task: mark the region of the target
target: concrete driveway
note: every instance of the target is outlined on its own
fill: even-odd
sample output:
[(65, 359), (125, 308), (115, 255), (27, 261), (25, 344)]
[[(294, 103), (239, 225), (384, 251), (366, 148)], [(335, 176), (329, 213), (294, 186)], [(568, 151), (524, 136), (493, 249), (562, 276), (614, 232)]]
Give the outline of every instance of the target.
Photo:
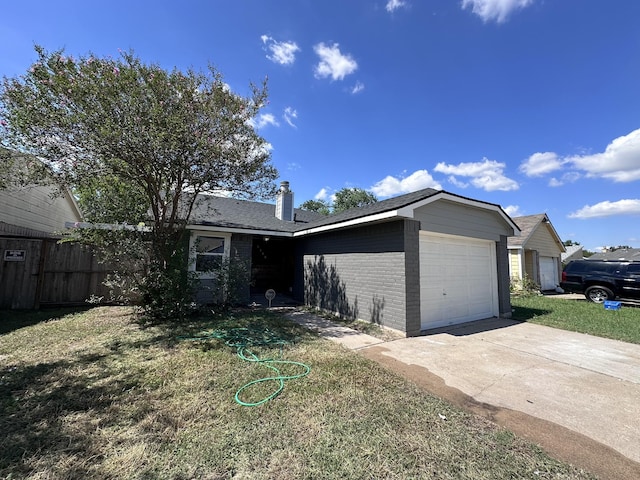
[(533, 324), (493, 319), (433, 332), (420, 337), (398, 339), (386, 342), (336, 325), (308, 314), (293, 314), (291, 318), (352, 349), (387, 366), (437, 394), (477, 413), (486, 415), (515, 432), (531, 439), (562, 459), (583, 467), (605, 478), (640, 478), (640, 346)]

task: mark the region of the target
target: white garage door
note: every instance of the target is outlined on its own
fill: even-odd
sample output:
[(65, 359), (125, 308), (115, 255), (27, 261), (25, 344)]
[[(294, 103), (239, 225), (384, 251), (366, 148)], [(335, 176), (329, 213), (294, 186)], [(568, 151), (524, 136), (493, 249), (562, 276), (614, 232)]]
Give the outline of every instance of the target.
[(421, 330), (498, 316), (498, 299), (495, 242), (456, 236), (442, 235), (420, 232)]
[(539, 261), (540, 263), (540, 272), (541, 290), (553, 290), (559, 285), (558, 274), (558, 270), (556, 266), (556, 259), (552, 257), (545, 257), (541, 256)]

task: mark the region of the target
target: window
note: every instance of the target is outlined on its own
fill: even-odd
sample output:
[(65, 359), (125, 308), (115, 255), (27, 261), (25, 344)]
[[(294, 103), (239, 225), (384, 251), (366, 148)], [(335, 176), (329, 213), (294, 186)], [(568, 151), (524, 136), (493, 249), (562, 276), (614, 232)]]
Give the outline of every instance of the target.
[(627, 269), (627, 273), (631, 276), (636, 276), (640, 277), (640, 263), (633, 263), (628, 265)]
[(219, 234), (217, 235), (213, 234), (211, 236), (207, 235), (194, 235), (192, 238), (192, 251), (195, 255), (192, 264), (191, 269), (197, 271), (205, 276), (217, 268), (221, 263), (223, 258), (227, 255), (230, 239), (229, 235)]

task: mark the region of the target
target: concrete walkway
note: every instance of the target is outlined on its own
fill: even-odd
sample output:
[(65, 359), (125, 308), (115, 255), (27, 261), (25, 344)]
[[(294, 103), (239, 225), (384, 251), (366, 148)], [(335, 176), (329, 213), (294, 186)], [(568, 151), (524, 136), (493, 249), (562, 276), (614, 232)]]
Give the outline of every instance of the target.
[(493, 319), (438, 331), (419, 337), (399, 339), (387, 342), (337, 325), (311, 314), (297, 312), (288, 315), (295, 321), (318, 331), (321, 335), (362, 353), (371, 358), (376, 357), (383, 363), (398, 362), (402, 365), (419, 367), (423, 376), (435, 375), (449, 387), (464, 393), (476, 402), (519, 412), (563, 427), (609, 447), (633, 462), (640, 462), (640, 346), (528, 323)]

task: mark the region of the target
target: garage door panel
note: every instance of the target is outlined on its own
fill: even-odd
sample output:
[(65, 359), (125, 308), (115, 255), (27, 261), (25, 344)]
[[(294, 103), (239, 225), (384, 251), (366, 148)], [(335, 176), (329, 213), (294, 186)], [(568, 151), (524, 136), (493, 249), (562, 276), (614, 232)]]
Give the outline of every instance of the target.
[(421, 233), (420, 240), (421, 318), (421, 328), (425, 329), (482, 319), (497, 315), (497, 278), (494, 242), (459, 237), (428, 234)]
[(545, 257), (541, 256), (539, 260), (540, 268), (540, 281), (542, 290), (552, 290), (556, 288), (559, 284), (559, 279), (558, 270), (556, 264), (556, 260), (552, 257)]

